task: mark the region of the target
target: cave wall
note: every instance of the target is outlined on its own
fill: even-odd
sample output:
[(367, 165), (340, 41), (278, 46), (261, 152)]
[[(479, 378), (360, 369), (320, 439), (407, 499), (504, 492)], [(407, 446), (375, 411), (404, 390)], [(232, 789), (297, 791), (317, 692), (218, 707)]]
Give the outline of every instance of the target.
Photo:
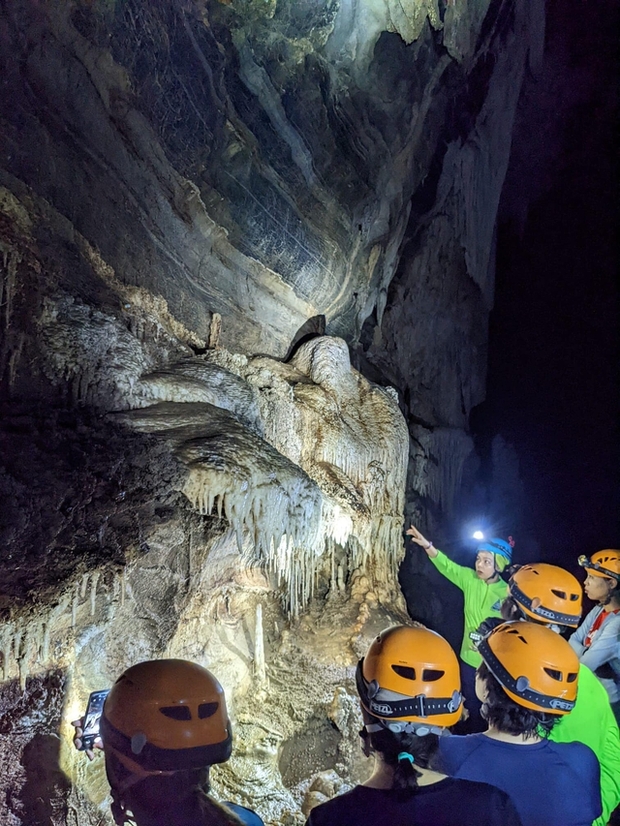
[[(90, 766), (71, 744), (71, 720), (80, 717), (90, 689), (109, 685), (127, 665), (154, 656), (184, 657), (210, 666), (226, 688), (235, 728), (235, 757), (213, 776), (215, 792), (258, 808), (268, 823), (298, 823), (309, 805), (349, 785), (363, 768), (355, 743), (359, 722), (352, 665), (374, 633), (407, 614), (396, 580), (401, 558), (408, 433), (393, 390), (374, 385), (352, 368), (344, 340), (320, 335), (302, 344), (289, 362), (214, 348), (196, 356), (193, 335), (171, 317), (164, 302), (120, 283), (91, 246), (54, 209), (22, 188), (20, 200), (3, 188), (4, 257), (12, 277), (10, 322), (22, 318), (20, 359), (34, 366), (26, 378), (16, 374), (3, 410), (3, 565), (0, 716), (7, 823), (107, 823), (109, 803), (101, 759)], [(37, 239), (51, 237), (56, 274), (79, 272), (97, 302), (51, 281), (37, 303), (23, 285), (51, 270)]]
[[(1, 664), (0, 719), (7, 824), (100, 823), (108, 808), (101, 760), (89, 765), (71, 747), (69, 722), (80, 714), (89, 691), (109, 684), (121, 669), (141, 658), (173, 654), (212, 666), (229, 693), (237, 740), (234, 758), (214, 776), (215, 792), (256, 807), (268, 823), (300, 823), (309, 806), (354, 783), (364, 769), (355, 741), (359, 723), (352, 668), (371, 637), (385, 625), (407, 616), (397, 581), (405, 516), (434, 526), (459, 511), (478, 463), (468, 429), (469, 412), (484, 396), (488, 313), (492, 305), (495, 215), (508, 158), (514, 110), (524, 72), (536, 69), (545, 28), (542, 3), (519, 0), (462, 3), (333, 0), (60, 2), (3, 0), (0, 40), (0, 206), (2, 442)], [(46, 795), (34, 793), (36, 775), (43, 777)]]

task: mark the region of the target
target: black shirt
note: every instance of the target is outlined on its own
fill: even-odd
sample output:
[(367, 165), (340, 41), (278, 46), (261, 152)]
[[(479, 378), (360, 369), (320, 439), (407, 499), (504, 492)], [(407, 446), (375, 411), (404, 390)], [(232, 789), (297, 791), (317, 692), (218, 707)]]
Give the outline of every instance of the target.
[(310, 813), (306, 826), (521, 826), (521, 821), (509, 797), (502, 791), (485, 783), (461, 780), (448, 777), (436, 783), (419, 787), (415, 794), (403, 801), (392, 791), (359, 786), (344, 794), (317, 806)]

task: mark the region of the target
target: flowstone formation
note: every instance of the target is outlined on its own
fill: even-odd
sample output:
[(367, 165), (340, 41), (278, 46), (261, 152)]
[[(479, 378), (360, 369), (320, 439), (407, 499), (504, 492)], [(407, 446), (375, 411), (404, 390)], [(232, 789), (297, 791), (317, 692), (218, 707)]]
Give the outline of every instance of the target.
[(183, 656), (212, 666), (230, 696), (237, 740), (231, 763), (213, 773), (216, 792), (257, 807), (268, 823), (300, 823), (309, 806), (347, 787), (362, 771), (352, 666), (378, 629), (406, 617), (398, 583), (404, 514), (450, 515), (470, 485), (477, 458), (467, 428), (469, 412), (483, 398), (487, 320), (493, 297), (493, 233), (521, 77), (539, 61), (545, 25), (540, 0), (475, 0), (469, 2), (366, 0), (229, 0), (3, 0), (0, 45), (0, 409), (2, 414), (0, 704), (3, 824), (96, 824), (105, 822), (107, 789), (100, 760), (89, 765), (71, 749), (69, 720), (79, 716), (90, 690), (104, 687), (128, 665), (149, 656)]

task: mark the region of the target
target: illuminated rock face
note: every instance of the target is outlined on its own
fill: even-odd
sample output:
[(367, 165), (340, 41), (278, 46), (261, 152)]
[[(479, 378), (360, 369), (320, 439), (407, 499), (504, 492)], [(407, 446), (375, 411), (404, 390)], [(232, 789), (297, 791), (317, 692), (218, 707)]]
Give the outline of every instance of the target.
[(0, 759), (10, 768), (1, 781), (7, 824), (100, 824), (108, 793), (100, 762), (88, 766), (71, 748), (69, 721), (80, 715), (89, 691), (106, 686), (129, 664), (153, 656), (182, 656), (211, 666), (228, 691), (237, 736), (234, 757), (213, 775), (216, 793), (257, 807), (268, 823), (299, 823), (312, 804), (348, 787), (365, 770), (355, 737), (360, 725), (352, 668), (375, 633), (406, 616), (397, 581), (404, 516), (425, 505), (449, 511), (475, 457), (466, 429), (469, 410), (483, 398), (487, 316), (492, 300), (492, 228), (509, 149), (513, 112), (526, 59), (535, 60), (543, 32), (532, 0), (514, 2), (508, 18), (496, 2), (291, 1), (170, 3), (163, 0), (53, 4), (9, 0), (0, 50), (3, 104), (0, 108), (0, 304), (3, 440), (0, 668)]
[[(40, 428), (43, 444), (28, 447), (34, 463), (20, 469), (10, 462), (17, 508), (31, 517), (16, 523), (7, 552), (20, 548), (26, 559), (37, 559), (37, 544), (47, 540), (45, 566), (7, 580), (7, 595), (23, 598), (24, 581), (39, 591), (36, 607), (20, 599), (8, 612), (0, 637), (7, 723), (15, 715), (21, 736), (5, 745), (7, 761), (30, 750), (31, 734), (23, 732), (42, 692), (50, 695), (54, 714), (38, 723), (47, 737), (60, 728), (64, 740), (51, 756), (72, 779), (49, 789), (63, 821), (72, 806), (84, 823), (107, 801), (102, 766), (87, 769), (70, 745), (68, 722), (80, 715), (90, 689), (108, 685), (131, 663), (154, 656), (180, 656), (208, 664), (225, 686), (235, 723), (237, 747), (230, 765), (213, 773), (217, 791), (256, 807), (273, 823), (298, 821), (308, 787), (319, 772), (336, 772), (334, 782), (345, 788), (359, 772), (361, 757), (354, 745), (360, 717), (354, 695), (353, 665), (372, 635), (387, 623), (406, 616), (396, 577), (403, 553), (402, 530), (409, 435), (393, 390), (375, 386), (352, 368), (344, 340), (322, 336), (301, 344), (289, 363), (214, 349), (195, 355), (195, 337), (171, 318), (163, 302), (149, 301), (146, 293), (125, 289), (82, 237), (71, 235), (78, 266), (89, 269), (88, 288), (109, 292), (97, 308), (56, 289), (29, 306), (18, 286), (43, 270), (34, 237), (59, 218), (46, 204), (17, 199), (4, 190), (7, 266), (15, 266), (15, 313), (29, 312), (21, 356), (37, 364), (47, 386), (47, 404), (75, 417), (69, 429), (83, 434), (82, 453), (70, 468), (58, 460), (46, 468), (45, 422), (53, 429), (50, 439), (60, 439), (57, 415), (32, 399), (33, 410), (13, 405), (12, 427)], [(9, 780), (30, 802), (27, 772), (15, 772)], [(76, 539), (86, 511), (88, 528), (79, 554)], [(79, 449), (63, 443), (48, 447), (51, 454)], [(44, 490), (38, 500), (31, 484)], [(27, 483), (41, 469), (44, 477)], [(22, 379), (15, 375), (14, 395)]]

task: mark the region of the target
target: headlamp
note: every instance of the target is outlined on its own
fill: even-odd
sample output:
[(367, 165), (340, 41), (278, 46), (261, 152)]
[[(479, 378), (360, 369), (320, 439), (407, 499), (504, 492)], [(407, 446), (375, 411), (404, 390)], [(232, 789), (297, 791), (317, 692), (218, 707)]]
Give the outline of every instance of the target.
[(615, 580), (620, 583), (620, 574), (606, 568), (598, 562), (593, 562), (590, 558), (585, 555), (580, 555), (578, 558), (578, 564), (582, 567), (600, 572), (605, 577)]

